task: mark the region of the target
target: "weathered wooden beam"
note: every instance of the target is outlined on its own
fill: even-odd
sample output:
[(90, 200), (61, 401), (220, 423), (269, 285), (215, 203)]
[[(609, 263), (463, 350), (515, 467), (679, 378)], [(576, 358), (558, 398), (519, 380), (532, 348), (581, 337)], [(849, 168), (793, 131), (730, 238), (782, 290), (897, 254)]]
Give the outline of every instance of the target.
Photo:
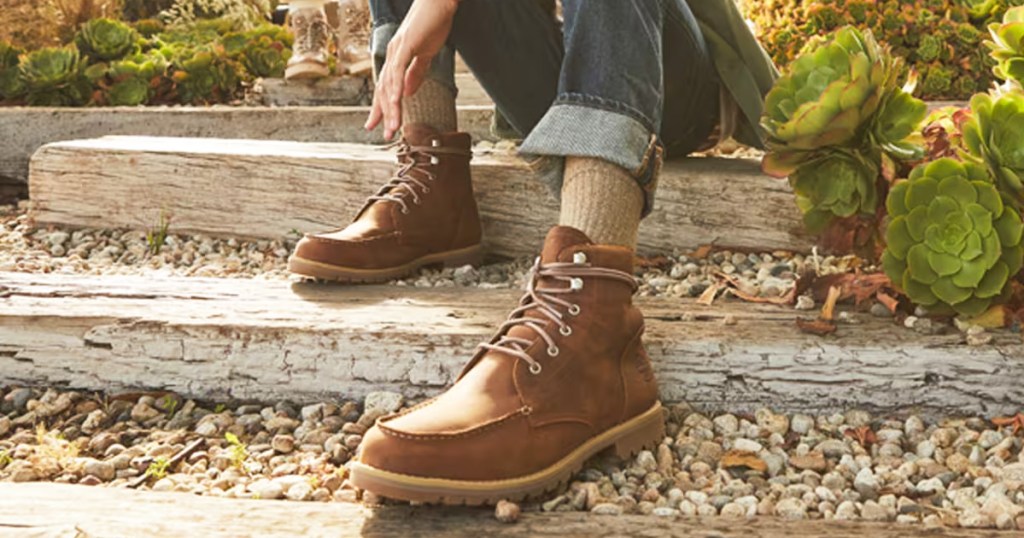
[[(13, 107), (0, 107), (0, 180), (23, 183), (27, 181), (30, 157), (40, 146), (57, 141), (92, 138), (109, 135), (136, 135), (288, 140), (310, 142), (382, 143), (381, 129), (369, 133), (362, 128), (369, 109), (365, 107), (290, 107), (233, 106), (185, 107), (89, 107), (85, 108)], [(460, 107), (459, 118), (461, 128), (480, 140), (490, 140), (491, 107)]]
[(978, 538), (1004, 535), (999, 532), (950, 528), (926, 530), (918, 526), (830, 521), (787, 521), (764, 517), (752, 519), (718, 518), (662, 518), (650, 516), (605, 516), (571, 512), (553, 513), (526, 511), (515, 524), (503, 524), (494, 519), (492, 509), (478, 508), (387, 506), (374, 508), (352, 503), (323, 503), (233, 499), (50, 483), (0, 484), (0, 534), (10, 538), (136, 538), (162, 536), (200, 536), (208, 538), (282, 537), (286, 536), (321, 537), (359, 536), (370, 537), (474, 537), (485, 536), (508, 537), (584, 536), (593, 537), (657, 537), (672, 536), (730, 538), (911, 538), (921, 536), (940, 538)]
[[(323, 398), (360, 397), (374, 390), (393, 390), (414, 398), (436, 394), (452, 381), (479, 342), (486, 340), (516, 302), (518, 291), (467, 288), (425, 289), (392, 286), (346, 287), (295, 282), (230, 279), (115, 277), (0, 273), (0, 379), (10, 383), (45, 384), (98, 390), (165, 389), (198, 398), (312, 401)], [(647, 343), (665, 401), (684, 400), (704, 408), (742, 412), (768, 406), (780, 411), (822, 413), (858, 408), (887, 412), (913, 411), (928, 416), (1009, 414), (1024, 408), (1024, 348), (1019, 335), (1004, 335), (988, 346), (967, 346), (960, 335), (922, 335), (863, 314), (859, 325), (842, 325), (837, 334), (825, 338), (804, 334), (795, 327), (796, 310), (724, 300), (709, 308), (684, 300), (643, 298), (638, 301), (648, 318)], [(733, 326), (722, 323), (725, 315), (737, 320)]]
[[(393, 154), (384, 148), (355, 144), (320, 144), (272, 141), (134, 137), (106, 137), (97, 139), (61, 142), (45, 146), (33, 157), (30, 184), (33, 218), (41, 224), (149, 228), (160, 221), (161, 211), (171, 214), (171, 230), (247, 237), (278, 238), (293, 230), (305, 232), (327, 229), (348, 222), (369, 196), (394, 173)], [(787, 183), (762, 175), (756, 162), (750, 160), (693, 158), (665, 163), (654, 213), (645, 221), (640, 238), (640, 250), (662, 252), (712, 243), (731, 247), (767, 249), (804, 249), (811, 243), (802, 233), (799, 215)], [(475, 187), (484, 223), (485, 242), (491, 254), (516, 256), (534, 254), (548, 228), (557, 221), (558, 204), (522, 159), (510, 153), (480, 154), (473, 160)]]
[[(367, 105), (371, 103), (374, 89), (372, 80), (360, 77), (330, 77), (313, 81), (290, 81), (283, 79), (263, 79), (259, 82), (261, 89), (260, 98), (264, 104), (275, 106), (342, 106)], [(455, 80), (458, 91), (456, 102), (457, 106), (480, 106), (493, 107), (492, 101), (473, 76), (469, 73), (456, 73)]]

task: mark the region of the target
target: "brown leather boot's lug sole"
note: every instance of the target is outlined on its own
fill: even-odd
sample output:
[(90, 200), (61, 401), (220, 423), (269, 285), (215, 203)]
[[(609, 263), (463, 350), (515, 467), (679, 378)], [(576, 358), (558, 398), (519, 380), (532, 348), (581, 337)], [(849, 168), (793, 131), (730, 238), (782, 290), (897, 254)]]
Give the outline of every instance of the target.
[(356, 461), (352, 462), (350, 480), (354, 486), (391, 499), (446, 505), (470, 505), (493, 504), (500, 500), (519, 501), (540, 495), (567, 483), (574, 473), (578, 472), (589, 458), (611, 447), (620, 458), (629, 458), (642, 450), (655, 447), (664, 437), (664, 419), (661, 404), (656, 402), (649, 410), (594, 437), (554, 464), (540, 471), (526, 476), (496, 481), (466, 481), (412, 476), (380, 470)]
[(325, 280), (349, 283), (378, 283), (405, 277), (414, 273), (422, 267), (441, 264), (447, 267), (457, 267), (469, 264), (476, 266), (481, 264), (484, 256), (482, 244), (460, 249), (427, 255), (401, 266), (378, 269), (365, 269), (344, 267), (306, 259), (293, 255), (288, 259), (288, 271), (303, 276)]

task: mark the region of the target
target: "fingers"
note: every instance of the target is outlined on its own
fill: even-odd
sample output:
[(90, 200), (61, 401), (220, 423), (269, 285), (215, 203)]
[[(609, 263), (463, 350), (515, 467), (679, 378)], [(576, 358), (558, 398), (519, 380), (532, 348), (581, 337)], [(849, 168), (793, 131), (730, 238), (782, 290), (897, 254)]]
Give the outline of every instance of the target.
[(405, 74), (412, 62), (412, 57), (401, 43), (401, 39), (397, 35), (388, 46), (387, 56), (376, 83), (372, 106), (364, 128), (372, 129), (383, 123), (385, 140), (391, 140), (401, 127), (401, 101), (404, 91)]
[(416, 93), (426, 76), (432, 61), (421, 56), (417, 56), (413, 60), (405, 74), (404, 96), (411, 96)]

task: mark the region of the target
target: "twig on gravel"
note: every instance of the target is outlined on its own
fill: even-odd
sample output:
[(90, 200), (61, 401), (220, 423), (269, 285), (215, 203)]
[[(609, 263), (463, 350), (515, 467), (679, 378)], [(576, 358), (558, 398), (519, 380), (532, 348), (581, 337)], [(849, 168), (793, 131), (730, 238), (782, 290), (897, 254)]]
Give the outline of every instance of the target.
[[(175, 454), (168, 460), (168, 468), (172, 468), (197, 449), (206, 442), (206, 438), (198, 438), (191, 442)], [(126, 486), (130, 488), (137, 488), (143, 484), (150, 478), (150, 474), (143, 474), (135, 479)]]

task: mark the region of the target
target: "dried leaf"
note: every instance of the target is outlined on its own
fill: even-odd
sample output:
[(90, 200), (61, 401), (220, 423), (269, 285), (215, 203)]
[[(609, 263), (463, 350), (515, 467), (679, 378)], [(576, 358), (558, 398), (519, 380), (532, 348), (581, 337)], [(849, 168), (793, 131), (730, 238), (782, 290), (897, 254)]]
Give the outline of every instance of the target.
[(761, 303), (783, 305), (790, 305), (794, 303), (796, 299), (796, 286), (790, 289), (785, 295), (777, 297), (762, 297), (750, 294), (742, 290), (737, 277), (716, 271), (715, 276), (724, 280), (727, 285), (727, 292), (746, 302)]
[(666, 268), (671, 264), (671, 260), (663, 255), (657, 255), (655, 256), (636, 256), (634, 259), (635, 266), (639, 269)]
[(877, 443), (877, 434), (868, 426), (862, 426), (857, 428), (853, 428), (846, 430), (845, 435), (855, 439), (865, 448), (870, 448), (870, 446)]
[(886, 293), (879, 290), (876, 294), (876, 300), (887, 308), (891, 313), (895, 313), (899, 303), (897, 299)]
[(690, 256), (691, 258), (698, 259), (704, 259), (712, 252), (714, 247), (713, 244), (706, 244), (698, 247)]
[(825, 301), (832, 287), (840, 287), (841, 293), (838, 300), (842, 300), (852, 297), (857, 305), (870, 298), (875, 297), (882, 288), (891, 289), (891, 282), (887, 276), (881, 273), (867, 274), (857, 272), (853, 273), (835, 274), (817, 278), (811, 286), (815, 300)]
[(832, 321), (819, 319), (811, 320), (801, 319), (797, 319), (796, 324), (801, 331), (812, 334), (823, 336), (836, 332), (837, 328), (836, 324)]
[(733, 449), (725, 453), (720, 460), (720, 467), (731, 470), (739, 470), (748, 469), (763, 473), (767, 471), (767, 464), (760, 458), (755, 453)]
[(822, 308), (820, 316), (822, 320), (833, 321), (835, 317), (835, 306), (842, 292), (841, 288), (837, 286), (834, 286), (830, 288), (824, 304)]
[(1018, 413), (1017, 415), (1010, 417), (998, 417), (991, 420), (993, 424), (999, 427), (1006, 427), (1013, 426), (1013, 434), (1016, 435), (1021, 428), (1024, 428), (1024, 414)]
[(696, 302), (707, 307), (712, 305), (718, 293), (723, 287), (719, 284), (716, 283), (709, 286), (701, 295)]

